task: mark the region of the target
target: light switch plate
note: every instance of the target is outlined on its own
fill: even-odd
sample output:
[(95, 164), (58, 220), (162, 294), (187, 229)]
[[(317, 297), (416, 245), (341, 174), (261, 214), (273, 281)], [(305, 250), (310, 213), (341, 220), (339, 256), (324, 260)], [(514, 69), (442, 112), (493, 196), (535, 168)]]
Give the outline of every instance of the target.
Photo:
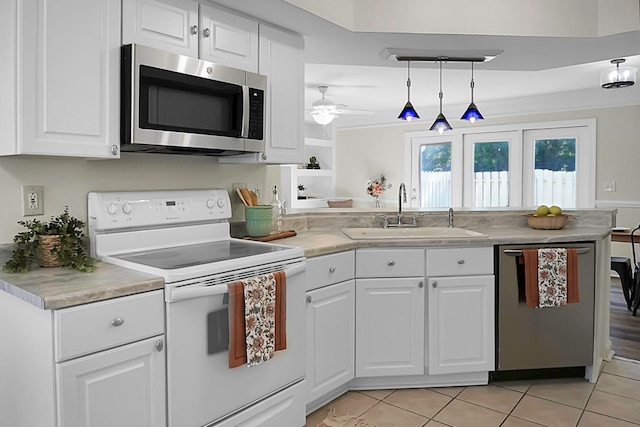
[(43, 186), (39, 185), (28, 185), (22, 186), (23, 212), (23, 216), (28, 216), (43, 215), (44, 209)]

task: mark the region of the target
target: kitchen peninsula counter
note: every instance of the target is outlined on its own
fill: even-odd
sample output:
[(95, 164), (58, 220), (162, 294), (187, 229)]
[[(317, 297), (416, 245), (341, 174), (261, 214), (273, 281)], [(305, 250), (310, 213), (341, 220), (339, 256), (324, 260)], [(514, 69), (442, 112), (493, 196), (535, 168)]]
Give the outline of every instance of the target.
[(527, 227), (471, 228), (470, 229), (487, 235), (487, 238), (417, 239), (387, 239), (353, 240), (346, 236), (340, 229), (328, 230), (318, 230), (314, 229), (298, 231), (296, 236), (278, 240), (274, 243), (302, 247), (306, 257), (313, 257), (353, 249), (368, 247), (395, 247), (458, 246), (491, 246), (501, 244), (530, 244), (543, 243), (547, 244), (581, 241), (596, 241), (604, 239), (611, 234), (611, 228), (586, 226), (559, 230), (538, 230)]

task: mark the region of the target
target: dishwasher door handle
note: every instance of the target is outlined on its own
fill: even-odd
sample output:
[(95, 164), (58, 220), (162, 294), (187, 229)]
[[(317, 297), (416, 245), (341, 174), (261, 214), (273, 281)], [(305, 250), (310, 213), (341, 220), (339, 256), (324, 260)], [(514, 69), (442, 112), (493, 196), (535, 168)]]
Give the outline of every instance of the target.
[[(520, 256), (523, 254), (522, 249), (506, 249), (503, 251), (505, 255), (512, 256)], [(591, 251), (591, 248), (587, 247), (578, 247), (576, 248), (575, 248), (578, 254), (585, 254)]]

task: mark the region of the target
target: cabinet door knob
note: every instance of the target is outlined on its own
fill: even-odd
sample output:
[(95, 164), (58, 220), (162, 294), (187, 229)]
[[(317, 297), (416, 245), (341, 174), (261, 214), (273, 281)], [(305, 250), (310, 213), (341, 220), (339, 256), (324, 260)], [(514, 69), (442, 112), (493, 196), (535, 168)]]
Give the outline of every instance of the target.
[(395, 265), (395, 261), (391, 260), (387, 262), (388, 267), (389, 266), (393, 266)]
[(124, 319), (123, 319), (119, 317), (112, 320), (111, 323), (114, 327), (118, 327), (122, 325), (124, 323)]
[(420, 281), (418, 286), (420, 287), (418, 288), (423, 288), (424, 284), (423, 281)]
[(306, 297), (306, 301), (307, 303), (311, 303), (312, 301), (312, 297), (311, 295), (307, 295)]
[(457, 263), (461, 265), (465, 263), (465, 260), (463, 259), (459, 259), (458, 258)]
[(198, 29), (197, 25), (193, 25), (190, 29), (190, 33), (193, 35), (196, 35), (198, 33)]
[(110, 149), (111, 154), (113, 155), (117, 155), (119, 151), (119, 149), (117, 145), (112, 145)]
[(435, 281), (432, 281), (432, 286), (433, 288), (437, 288), (437, 281), (433, 280)]
[(204, 38), (208, 38), (210, 35), (210, 30), (209, 28), (205, 28), (203, 31), (203, 36)]
[(155, 346), (158, 352), (162, 351), (164, 346), (163, 340), (161, 339), (156, 341), (156, 345)]
[(329, 271), (330, 273), (334, 273), (336, 269), (334, 268), (336, 267), (330, 267)]

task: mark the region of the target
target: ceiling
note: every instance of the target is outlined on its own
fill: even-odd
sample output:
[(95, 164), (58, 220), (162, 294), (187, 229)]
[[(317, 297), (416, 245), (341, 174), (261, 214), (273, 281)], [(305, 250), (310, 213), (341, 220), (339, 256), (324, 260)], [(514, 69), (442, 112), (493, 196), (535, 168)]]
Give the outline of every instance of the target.
[[(316, 86), (329, 85), (326, 97), (351, 109), (368, 110), (375, 114), (340, 116), (334, 121), (336, 128), (375, 124), (398, 123), (397, 116), (406, 101), (407, 63), (386, 59), (383, 53), (388, 48), (420, 50), (439, 56), (455, 56), (460, 53), (501, 52), (495, 60), (474, 65), (475, 102), (485, 117), (541, 112), (640, 104), (640, 82), (629, 88), (605, 90), (599, 87), (600, 71), (610, 67), (612, 58), (627, 58), (626, 64), (640, 70), (640, 16), (636, 0), (571, 0), (575, 2), (588, 2), (600, 8), (593, 14), (601, 27), (609, 20), (608, 31), (603, 35), (589, 33), (589, 26), (569, 25), (579, 19), (571, 10), (562, 11), (572, 18), (557, 23), (557, 29), (545, 28), (549, 33), (568, 32), (561, 35), (529, 34), (507, 35), (501, 25), (512, 20), (494, 18), (498, 11), (478, 10), (456, 20), (453, 13), (438, 21), (438, 32), (427, 33), (416, 31), (410, 10), (403, 15), (409, 32), (401, 32), (403, 20), (382, 17), (378, 23), (358, 22), (358, 16), (374, 16), (369, 10), (383, 0), (339, 0), (316, 2), (309, 0), (214, 0), (219, 4), (302, 34), (305, 39), (305, 102), (307, 110), (321, 96)], [(438, 64), (434, 62), (412, 62), (411, 67), (411, 102), (429, 127), (438, 111)], [(443, 111), (453, 126), (470, 101), (470, 63), (445, 62), (443, 66)], [(492, 25), (504, 33), (499, 35), (474, 27), (475, 34), (446, 34), (448, 28), (463, 32), (464, 17), (472, 22), (473, 16), (484, 17), (493, 17)], [(617, 10), (603, 7), (622, 1), (631, 8)], [(545, 24), (545, 11), (523, 11), (534, 21), (537, 12)], [(350, 3), (361, 8), (349, 9), (353, 16), (336, 9)], [(468, 2), (464, 0), (449, 0), (449, 7)], [(515, 33), (522, 32), (516, 25), (505, 29)], [(374, 26), (385, 27), (382, 31), (371, 31)], [(515, 0), (495, 0), (493, 6), (501, 2)], [(305, 7), (323, 16), (307, 11)], [(397, 0), (406, 3), (412, 0)]]

